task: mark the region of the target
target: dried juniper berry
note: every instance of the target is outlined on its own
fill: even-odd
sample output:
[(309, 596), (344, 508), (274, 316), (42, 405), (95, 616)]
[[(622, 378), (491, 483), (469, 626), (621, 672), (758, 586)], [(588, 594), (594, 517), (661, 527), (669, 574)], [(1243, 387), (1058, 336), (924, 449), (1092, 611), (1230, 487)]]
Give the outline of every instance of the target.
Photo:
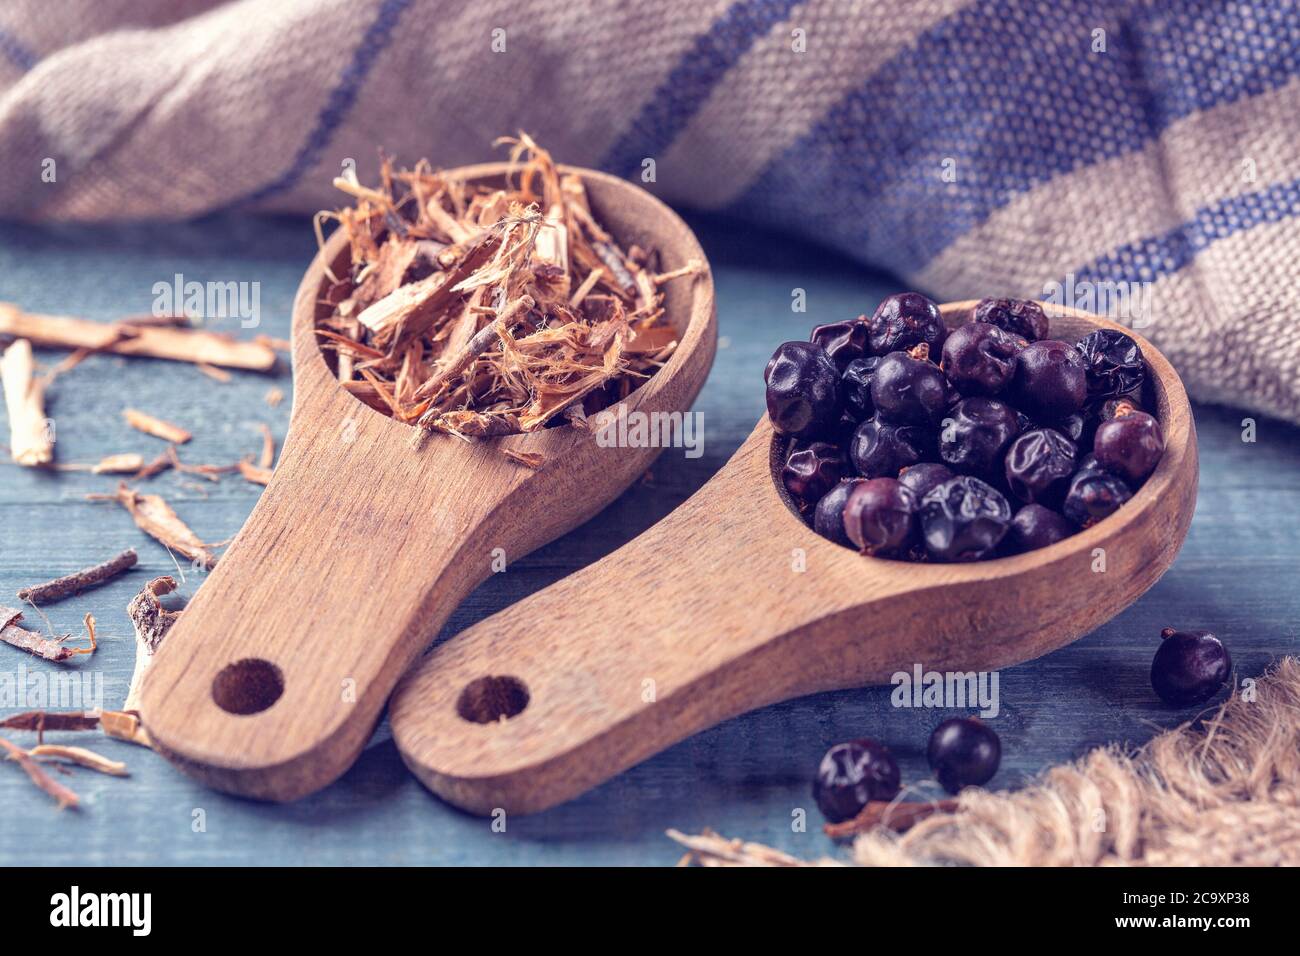
[(918, 358), (906, 352), (896, 351), (881, 358), (871, 379), (871, 398), (878, 416), (891, 423), (920, 425), (935, 423), (942, 419), (948, 404), (950, 392), (945, 376), (938, 366), (924, 358)]
[(1114, 397), (1140, 388), (1145, 379), (1145, 361), (1140, 347), (1134, 339), (1122, 332), (1111, 329), (1098, 329), (1085, 336), (1076, 346), (1085, 361), (1088, 393), (1091, 398)]
[(903, 552), (912, 541), (916, 498), (894, 478), (875, 478), (862, 481), (853, 488), (844, 509), (843, 521), (845, 532), (852, 543), (864, 554), (880, 556), (892, 556)]
[(844, 512), (847, 501), (854, 488), (863, 483), (865, 479), (851, 478), (840, 482), (819, 500), (814, 510), (813, 526), (816, 533), (842, 546), (853, 546), (844, 529)]
[(1095, 466), (1094, 470), (1079, 470), (1071, 480), (1062, 507), (1065, 516), (1079, 526), (1086, 528), (1109, 516), (1132, 497), (1132, 491), (1122, 479)]
[(842, 371), (852, 360), (865, 356), (868, 346), (868, 329), (866, 317), (860, 315), (857, 319), (827, 324), (815, 327), (810, 335), (810, 341), (819, 346), (826, 352)]
[(921, 502), (918, 513), (920, 531), (927, 550), (936, 559), (953, 562), (978, 560), (992, 555), (1010, 528), (1011, 510), (1005, 497), (993, 487), (976, 477), (961, 475), (933, 488)]
[(994, 776), (1000, 764), (1001, 748), (998, 735), (978, 718), (954, 718), (941, 722), (932, 733), (927, 750), (928, 761), (941, 785), (950, 793), (955, 794), (965, 787), (983, 785)]
[(1151, 671), (1152, 687), (1164, 702), (1174, 707), (1185, 707), (1203, 703), (1212, 697), (1229, 678), (1231, 671), (1231, 658), (1225, 646), (1214, 634), (1206, 630), (1177, 631), (1166, 627), (1161, 633), (1162, 641), (1153, 659)]
[(1081, 353), (1071, 345), (1057, 340), (1041, 340), (1030, 344), (1017, 354), (1015, 371), (1009, 391), (1013, 401), (1023, 410), (1039, 421), (1061, 418), (1081, 409), (1087, 396), (1087, 373)]
[(956, 472), (991, 478), (995, 476), (1000, 467), (1003, 454), (1019, 432), (1019, 421), (1013, 409), (1002, 401), (981, 397), (973, 397), (958, 401), (942, 424), (939, 434), (938, 451), (942, 461)]
[(861, 739), (835, 745), (826, 752), (819, 766), (813, 786), (813, 796), (823, 814), (829, 822), (836, 823), (856, 817), (869, 801), (892, 800), (899, 792), (900, 776), (896, 762), (887, 747), (873, 740)]
[(880, 361), (880, 357), (866, 357), (849, 361), (841, 377), (841, 393), (845, 411), (856, 418), (859, 422), (873, 415), (875, 410), (871, 397), (871, 380)]
[(920, 462), (902, 469), (898, 479), (900, 483), (911, 492), (918, 503), (933, 488), (954, 477), (955, 473), (945, 465), (935, 462)]
[(1064, 435), (1077, 446), (1087, 444), (1086, 440), (1090, 439), (1091, 429), (1095, 428), (1095, 423), (1090, 423), (1087, 410), (1082, 410), (1045, 424)]
[(972, 320), (994, 325), (1030, 342), (1046, 338), (1049, 328), (1049, 321), (1041, 306), (1035, 301), (1004, 298), (986, 298), (979, 301), (972, 311)]
[(793, 497), (807, 503), (814, 503), (819, 500), (838, 483), (847, 471), (847, 463), (840, 448), (832, 443), (818, 441), (794, 449), (788, 457), (782, 472), (783, 483)]
[(1042, 505), (1034, 503), (1025, 505), (1018, 510), (1013, 517), (1011, 527), (1011, 541), (1017, 551), (1024, 552), (1048, 546), (1072, 535), (1076, 529), (1064, 516)]
[(858, 474), (865, 478), (896, 477), (902, 469), (933, 455), (935, 440), (933, 430), (923, 426), (899, 425), (883, 422), (877, 417), (862, 422), (854, 433), (850, 447), (850, 458)]
[(964, 395), (997, 395), (1009, 384), (1015, 369), (1015, 357), (1025, 345), (1025, 341), (992, 324), (981, 322), (971, 322), (953, 331), (943, 344), (941, 366), (953, 386)]
[(1108, 471), (1118, 475), (1134, 486), (1140, 485), (1155, 469), (1163, 453), (1164, 445), (1160, 426), (1154, 417), (1142, 411), (1128, 410), (1116, 417), (1099, 425), (1094, 440), (1094, 453), (1099, 464)]
[(1076, 469), (1077, 448), (1066, 436), (1052, 428), (1037, 428), (1023, 433), (1012, 442), (1005, 457), (1004, 476), (1008, 487), (1015, 496), (1024, 502), (1059, 502), (1067, 483)]
[(948, 333), (937, 305), (927, 297), (918, 293), (900, 293), (888, 297), (879, 304), (869, 323), (869, 347), (874, 354), (882, 356), (893, 351), (904, 350), (923, 343), (929, 346), (931, 353), (937, 355)]
[(809, 342), (787, 342), (778, 347), (768, 367), (766, 396), (768, 412), (774, 428), (778, 433), (801, 437), (809, 437), (830, 430), (838, 420), (840, 411), (839, 370), (823, 349)]

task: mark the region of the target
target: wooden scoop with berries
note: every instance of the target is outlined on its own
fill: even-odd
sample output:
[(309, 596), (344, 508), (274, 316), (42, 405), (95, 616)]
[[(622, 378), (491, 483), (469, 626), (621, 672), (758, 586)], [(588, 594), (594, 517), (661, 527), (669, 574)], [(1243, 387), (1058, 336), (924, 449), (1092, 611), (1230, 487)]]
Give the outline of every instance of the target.
[[(1130, 333), (1146, 359), (1144, 404), (1160, 423), (1165, 448), (1152, 474), (1117, 511), (1064, 539), (1021, 554), (966, 562), (910, 561), (868, 556), (815, 533), (782, 486), (781, 474), (791, 443), (765, 417), (721, 471), (673, 513), (611, 555), (484, 620), (434, 650), (400, 684), (389, 709), (395, 740), (408, 766), (436, 795), (473, 813), (540, 811), (572, 798), (682, 739), (753, 708), (815, 692), (883, 683), (918, 662), (941, 671), (990, 670), (1035, 658), (1085, 635), (1136, 600), (1170, 567), (1189, 528), (1198, 486), (1194, 423), (1184, 388), (1166, 359), (1145, 339)], [(1071, 343), (1098, 329), (1129, 331), (1114, 323), (1079, 311), (1054, 309), (1049, 337)], [(957, 302), (940, 307), (942, 322), (951, 330), (968, 322), (975, 302)], [(942, 513), (935, 513), (936, 547), (945, 547)]]

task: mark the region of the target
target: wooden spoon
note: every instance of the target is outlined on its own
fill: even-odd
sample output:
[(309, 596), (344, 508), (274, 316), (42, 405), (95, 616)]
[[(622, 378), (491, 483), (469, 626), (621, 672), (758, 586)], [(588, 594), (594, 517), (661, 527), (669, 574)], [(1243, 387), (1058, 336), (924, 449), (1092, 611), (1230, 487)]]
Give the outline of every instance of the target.
[[(343, 773), (361, 751), (395, 682), (469, 592), (492, 572), (494, 554), (510, 562), (591, 518), (646, 470), (659, 448), (599, 448), (592, 434), (572, 425), (475, 444), (436, 434), (415, 451), (412, 428), (371, 409), (341, 390), (316, 344), (315, 321), (324, 314), (325, 265), (344, 275), (351, 264), (344, 236), (339, 231), (313, 261), (299, 288), (293, 314), (294, 404), (280, 463), (247, 523), (175, 625), (143, 680), (141, 710), (150, 738), (168, 758), (211, 787), (260, 798), (289, 801), (320, 789)], [(667, 316), (679, 333), (679, 344), (666, 365), (627, 399), (628, 410), (681, 411), (689, 408), (707, 376), (717, 344), (713, 287), (706, 273), (665, 284)], [(664, 271), (707, 260), (695, 237), (677, 215), (644, 190), (599, 172), (569, 169), (583, 177), (596, 218), (622, 243), (659, 251)], [(499, 186), (508, 167), (498, 162), (454, 171), (466, 180)], [(506, 458), (497, 445), (542, 454), (545, 463), (535, 472)]]
[[(795, 514), (778, 485), (785, 444), (765, 417), (725, 467), (686, 503), (618, 551), (471, 627), (436, 649), (403, 680), (390, 705), (392, 731), (405, 762), (428, 787), (447, 801), (475, 813), (539, 811), (568, 800), (683, 738), (751, 709), (813, 692), (885, 683), (899, 670), (977, 671), (1000, 668), (1043, 655), (1089, 632), (1135, 600), (1170, 566), (1187, 532), (1196, 499), (1197, 459), (1194, 425), (1184, 389), (1169, 363), (1138, 335), (1151, 371), (1148, 399), (1162, 424), (1167, 447), (1157, 470), (1129, 503), (1103, 522), (1055, 545), (1019, 556), (966, 564), (921, 564), (864, 557), (818, 536)], [(1052, 336), (1072, 342), (1094, 329), (1119, 325), (1071, 310), (1052, 320)], [(966, 320), (973, 302), (958, 302), (941, 308), (950, 327)]]

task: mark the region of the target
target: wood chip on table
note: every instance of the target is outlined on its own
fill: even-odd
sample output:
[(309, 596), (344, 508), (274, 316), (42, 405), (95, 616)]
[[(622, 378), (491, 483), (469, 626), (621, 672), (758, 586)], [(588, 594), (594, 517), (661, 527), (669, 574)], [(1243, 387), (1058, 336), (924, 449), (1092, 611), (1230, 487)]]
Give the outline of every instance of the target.
[(100, 721), (101, 729), (107, 736), (129, 742), (152, 749), (152, 743), (136, 710), (123, 710), (121, 711), (102, 711)]
[(203, 542), (178, 516), (161, 496), (152, 494), (140, 494), (124, 482), (119, 484), (116, 495), (88, 495), (88, 500), (108, 500), (117, 501), (128, 511), (139, 528), (172, 550), (199, 564), (205, 570), (210, 570), (218, 560), (210, 549), (212, 545)]
[(72, 636), (68, 634), (57, 637), (49, 637), (23, 628), (19, 622), (23, 620), (23, 612), (14, 608), (0, 606), (0, 641), (52, 662), (64, 662), (76, 656), (93, 654), (97, 647), (94, 617), (87, 613), (84, 619), (89, 643), (87, 647), (69, 647), (64, 643)]
[(193, 437), (190, 432), (174, 424), (133, 408), (127, 408), (122, 411), (126, 422), (133, 428), (146, 434), (160, 438), (173, 444), (183, 444), (190, 441)]
[(73, 791), (54, 780), (30, 757), (26, 751), (4, 738), (0, 738), (0, 749), (4, 750), (8, 759), (19, 764), (35, 785), (52, 797), (57, 803), (59, 809), (78, 806), (79, 799)]
[(77, 318), (27, 313), (11, 303), (0, 302), (0, 335), (26, 339), (36, 346), (139, 356), (266, 372), (276, 367), (277, 359), (274, 343), (267, 341), (239, 341), (228, 335), (193, 328), (135, 320), (103, 323)]
[(272, 408), (278, 407), (282, 402), (284, 398), (284, 394), (283, 390), (277, 387), (273, 387), (266, 392), (264, 397), (265, 403)]
[(127, 611), (135, 632), (136, 644), (135, 666), (123, 710), (128, 712), (137, 711), (139, 686), (144, 674), (161, 643), (182, 612), (165, 607), (160, 600), (164, 595), (175, 592), (179, 586), (172, 576), (161, 576), (150, 581), (130, 602)]
[(36, 605), (51, 603), (104, 583), (131, 568), (138, 562), (138, 556), (134, 549), (129, 548), (103, 562), (44, 583), (23, 588), (17, 592), (18, 599)]
[(145, 464), (143, 456), (137, 453), (120, 453), (106, 456), (95, 463), (69, 463), (55, 465), (56, 469), (63, 471), (80, 471), (95, 474), (128, 474), (138, 472)]
[(258, 466), (247, 460), (241, 460), (238, 465), (241, 476), (249, 482), (263, 486), (269, 485), (273, 473), (272, 469)]
[(31, 341), (20, 339), (7, 346), (0, 361), (0, 375), (10, 427), (10, 450), (12, 458), (17, 464), (27, 467), (42, 467), (53, 461), (53, 437), (44, 408), (44, 384), (35, 377)]

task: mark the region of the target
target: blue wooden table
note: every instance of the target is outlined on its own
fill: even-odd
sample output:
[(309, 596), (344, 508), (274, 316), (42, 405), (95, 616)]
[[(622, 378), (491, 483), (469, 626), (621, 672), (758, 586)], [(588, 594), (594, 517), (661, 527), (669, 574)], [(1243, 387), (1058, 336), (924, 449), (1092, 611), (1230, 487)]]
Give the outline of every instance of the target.
[[(80, 770), (66, 780), (84, 799), (79, 811), (58, 813), (15, 765), (0, 766), (0, 863), (299, 864), (670, 864), (681, 854), (662, 832), (709, 827), (810, 857), (839, 851), (822, 833), (809, 793), (809, 776), (828, 744), (860, 735), (877, 737), (895, 749), (906, 783), (928, 781), (923, 749), (931, 727), (949, 713), (893, 708), (888, 687), (815, 696), (754, 712), (684, 742), (571, 803), (531, 818), (511, 818), (503, 833), (436, 800), (406, 772), (383, 725), (351, 771), (331, 787), (294, 805), (276, 806), (231, 798), (202, 788), (147, 750), (96, 737), (77, 740), (128, 763), (132, 777), (118, 780)], [(1256, 675), (1276, 656), (1299, 651), (1300, 428), (1260, 418), (1255, 443), (1242, 442), (1242, 412), (1202, 406), (1196, 409), (1202, 464), (1200, 497), (1190, 536), (1172, 571), (1133, 608), (1068, 648), (1000, 674), (1001, 713), (993, 723), (1003, 740), (1004, 760), (994, 785), (1013, 785), (1044, 767), (1107, 741), (1136, 744), (1188, 715), (1161, 707), (1148, 685), (1149, 662), (1162, 626), (1208, 627), (1226, 639), (1241, 677)], [(704, 454), (688, 460), (680, 449), (664, 452), (650, 479), (635, 486), (590, 523), (492, 577), (452, 617), (443, 638), (615, 549), (683, 501), (726, 461), (763, 412), (762, 368), (776, 343), (806, 336), (809, 325), (868, 312), (896, 283), (820, 252), (720, 221), (696, 221), (717, 280), (720, 338), (716, 364), (696, 406), (704, 414)], [(306, 221), (242, 219), (169, 226), (80, 229), (0, 225), (0, 297), (39, 311), (107, 320), (150, 311), (156, 281), (259, 281), (262, 318), (258, 332), (286, 336), (292, 295), (315, 246)], [(165, 549), (141, 534), (118, 505), (86, 502), (86, 493), (111, 491), (116, 480), (77, 472), (43, 472), (15, 467), (6, 458), (0, 469), (0, 602), (13, 604), (15, 589), (94, 563), (129, 545), (140, 551), (140, 567), (112, 584), (47, 608), (54, 628), (79, 632), (84, 612), (99, 621), (100, 650), (70, 667), (102, 676), (105, 707), (120, 705), (132, 671), (135, 645), (124, 608), (146, 579), (177, 571)], [(229, 462), (258, 450), (260, 421), (283, 439), (290, 403), (270, 408), (263, 398), (273, 385), (290, 393), (290, 377), (240, 373), (223, 385), (187, 365), (98, 355), (56, 382), (48, 399), (61, 462), (87, 462), (117, 451), (156, 455), (163, 443), (127, 428), (120, 411), (129, 404), (181, 424), (196, 435), (182, 455), (191, 462)], [(235, 535), (261, 489), (233, 477), (214, 485), (170, 473), (149, 482), (205, 540)], [(0, 681), (56, 669), (6, 645), (0, 645)], [(794, 289), (807, 291), (807, 314), (791, 312)], [(810, 809), (806, 833), (791, 826), (798, 808)], [(187, 569), (183, 593), (192, 593), (202, 579)], [(0, 715), (26, 709), (0, 700)]]

